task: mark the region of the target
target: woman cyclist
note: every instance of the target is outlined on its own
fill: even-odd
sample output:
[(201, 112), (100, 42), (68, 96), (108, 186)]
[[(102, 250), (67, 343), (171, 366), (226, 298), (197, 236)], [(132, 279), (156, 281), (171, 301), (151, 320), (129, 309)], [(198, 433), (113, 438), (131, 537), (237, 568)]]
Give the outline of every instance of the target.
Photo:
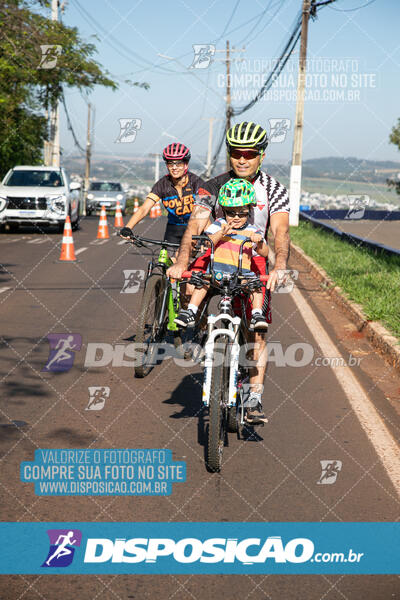
[(173, 243), (180, 243), (192, 212), (195, 197), (204, 184), (200, 177), (188, 170), (188, 165), (191, 157), (190, 150), (182, 143), (171, 143), (163, 151), (163, 157), (169, 173), (155, 183), (152, 189), (136, 213), (132, 215), (126, 226), (120, 233), (123, 237), (128, 237), (129, 232), (123, 231), (127, 228), (133, 229), (150, 211), (160, 201), (168, 213), (168, 220), (164, 240)]

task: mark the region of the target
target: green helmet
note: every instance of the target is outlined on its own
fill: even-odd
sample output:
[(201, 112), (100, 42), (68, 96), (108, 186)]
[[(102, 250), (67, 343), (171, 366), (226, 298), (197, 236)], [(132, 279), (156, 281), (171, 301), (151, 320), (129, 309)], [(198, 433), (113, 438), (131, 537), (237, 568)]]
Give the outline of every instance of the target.
[(268, 144), (268, 139), (267, 132), (259, 125), (253, 122), (242, 122), (231, 127), (226, 134), (226, 145), (230, 148), (238, 148), (247, 149), (254, 148), (260, 152), (263, 152), (266, 148)]
[(231, 179), (221, 187), (219, 192), (218, 203), (223, 207), (238, 207), (252, 204), (256, 204), (256, 197), (254, 188), (252, 184), (246, 180), (242, 179)]

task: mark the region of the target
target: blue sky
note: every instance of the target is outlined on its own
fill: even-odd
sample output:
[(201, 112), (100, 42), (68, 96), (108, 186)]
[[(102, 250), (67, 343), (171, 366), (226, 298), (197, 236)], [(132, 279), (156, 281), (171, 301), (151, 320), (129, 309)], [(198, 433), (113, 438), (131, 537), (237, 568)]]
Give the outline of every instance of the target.
[[(190, 146), (195, 156), (204, 161), (207, 150), (209, 117), (220, 119), (215, 124), (214, 147), (220, 135), (225, 111), (225, 64), (222, 60), (227, 38), (232, 46), (245, 47), (245, 52), (234, 54), (244, 60), (232, 64), (232, 82), (233, 106), (243, 106), (259, 88), (260, 79), (287, 40), (301, 6), (301, 0), (205, 0), (202, 4), (195, 0), (178, 0), (171, 2), (156, 0), (69, 0), (63, 18), (65, 23), (78, 28), (84, 40), (92, 40), (98, 49), (97, 60), (118, 80), (146, 81), (151, 85), (148, 91), (121, 83), (117, 93), (98, 87), (90, 94), (90, 100), (95, 106), (95, 153), (110, 152), (122, 156), (158, 152), (169, 142), (179, 140)], [(398, 33), (400, 6), (399, 0), (377, 0), (359, 10), (350, 10), (366, 4), (367, 0), (339, 0), (319, 11), (317, 20), (310, 21), (308, 46), (309, 74), (305, 112), (304, 159), (328, 156), (351, 156), (380, 160), (400, 160), (400, 152), (387, 141), (390, 131), (400, 115), (400, 43)], [(284, 142), (270, 144), (267, 157), (272, 161), (287, 161), (291, 159), (299, 45), (274, 89), (275, 97), (264, 98), (248, 111), (233, 121), (255, 120), (269, 127), (269, 119), (289, 119), (290, 127)], [(66, 90), (66, 98), (74, 128), (80, 140), (85, 141), (87, 107), (78, 90)], [(193, 59), (193, 44), (215, 44), (217, 51), (213, 61), (207, 69), (189, 69)], [(141, 126), (133, 143), (117, 143), (120, 118), (141, 118)], [(62, 110), (61, 139), (65, 154), (75, 152), (71, 135), (67, 130), (65, 117)], [(159, 54), (175, 59), (160, 58)]]

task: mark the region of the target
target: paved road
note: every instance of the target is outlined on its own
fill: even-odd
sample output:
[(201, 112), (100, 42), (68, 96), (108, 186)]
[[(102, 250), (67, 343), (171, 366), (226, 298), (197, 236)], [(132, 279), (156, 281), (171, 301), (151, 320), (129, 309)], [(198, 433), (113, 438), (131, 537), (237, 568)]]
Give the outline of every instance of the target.
[[(264, 401), (271, 422), (245, 442), (230, 434), (222, 474), (209, 474), (204, 467), (204, 448), (207, 417), (200, 405), (201, 368), (197, 365), (179, 366), (171, 359), (166, 360), (145, 379), (135, 379), (131, 366), (83, 367), (89, 343), (126, 344), (133, 340), (142, 293), (122, 293), (125, 269), (144, 269), (150, 257), (113, 237), (104, 243), (95, 241), (97, 219), (87, 218), (74, 236), (76, 249), (83, 249), (76, 264), (58, 263), (60, 235), (26, 231), (1, 235), (0, 307), (2, 318), (3, 352), (0, 405), (1, 517), (3, 521), (234, 521), (396, 521), (399, 517), (399, 500), (390, 466), (384, 466), (368, 433), (355, 412), (354, 401), (339, 383), (333, 368), (315, 365), (323, 352), (310, 330), (309, 314), (300, 311), (292, 294), (275, 294), (273, 319), (269, 339), (276, 342), (275, 358), (268, 371)], [(75, 598), (207, 599), (214, 596), (222, 599), (323, 600), (385, 600), (399, 597), (399, 578), (392, 576), (152, 576), (63, 576), (63, 593)], [(19, 482), (19, 462), (32, 459), (36, 448), (170, 448), (175, 459), (187, 462), (187, 482), (175, 484), (171, 497), (37, 497), (32, 484)], [(342, 355), (357, 357), (361, 365), (340, 371), (351, 371), (378, 412), (390, 435), (398, 439), (400, 379), (335, 307), (308, 274), (300, 269), (298, 291)], [(53, 576), (1, 576), (0, 599), (60, 599), (60, 578)], [(48, 334), (68, 332), (82, 335), (82, 346), (70, 371), (62, 373), (41, 372), (49, 354)], [(309, 344), (315, 357), (305, 366), (283, 366), (279, 355), (298, 343)], [(86, 411), (89, 386), (109, 386), (110, 395), (101, 411)], [(319, 485), (322, 460), (342, 461), (342, 468), (334, 485)], [(138, 231), (150, 237), (161, 237), (166, 220), (144, 220)]]
[(384, 244), (395, 249), (400, 249), (400, 221), (379, 221), (362, 219), (358, 220), (332, 220), (321, 219), (322, 221), (339, 229), (347, 233), (350, 233), (364, 237), (369, 240)]

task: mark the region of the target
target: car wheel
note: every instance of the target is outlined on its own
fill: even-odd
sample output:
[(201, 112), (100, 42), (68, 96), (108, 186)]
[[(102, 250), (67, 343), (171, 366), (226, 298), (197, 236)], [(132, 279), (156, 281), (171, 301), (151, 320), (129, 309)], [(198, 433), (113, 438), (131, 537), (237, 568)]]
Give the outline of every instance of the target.
[(59, 222), (57, 225), (57, 229), (58, 233), (63, 233), (64, 229), (64, 222)]

